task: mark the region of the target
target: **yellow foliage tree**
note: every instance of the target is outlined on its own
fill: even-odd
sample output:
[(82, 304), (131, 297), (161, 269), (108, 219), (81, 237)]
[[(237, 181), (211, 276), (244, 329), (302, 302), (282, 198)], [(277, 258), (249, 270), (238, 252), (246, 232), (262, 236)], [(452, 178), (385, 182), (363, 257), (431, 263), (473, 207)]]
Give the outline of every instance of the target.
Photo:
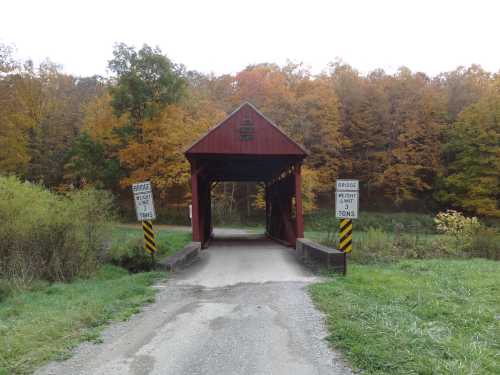
[(128, 188), (134, 182), (145, 180), (150, 180), (163, 199), (168, 198), (169, 203), (181, 203), (186, 197), (190, 175), (189, 164), (184, 156), (184, 150), (214, 124), (220, 121), (225, 114), (216, 110), (208, 103), (196, 103), (190, 105), (171, 104), (167, 106), (158, 117), (145, 121), (141, 124), (143, 137), (141, 141), (132, 141), (124, 148), (119, 151), (119, 158), (122, 166), (128, 171), (128, 175), (122, 179), (120, 183), (123, 188)]
[(308, 213), (313, 211), (317, 208), (316, 204), (316, 200), (317, 194), (323, 190), (323, 188), (320, 175), (322, 175), (320, 171), (311, 169), (307, 167), (303, 167), (301, 172), (302, 176), (302, 187), (303, 209), (303, 213)]
[[(302, 189), (303, 211), (305, 213), (309, 213), (313, 211), (317, 208), (316, 202), (317, 194), (323, 190), (323, 188), (319, 171), (311, 169), (305, 166), (301, 168), (302, 182)], [(260, 209), (264, 209), (266, 204), (265, 199), (265, 189), (262, 183), (256, 186), (256, 192), (254, 204), (254, 207)]]

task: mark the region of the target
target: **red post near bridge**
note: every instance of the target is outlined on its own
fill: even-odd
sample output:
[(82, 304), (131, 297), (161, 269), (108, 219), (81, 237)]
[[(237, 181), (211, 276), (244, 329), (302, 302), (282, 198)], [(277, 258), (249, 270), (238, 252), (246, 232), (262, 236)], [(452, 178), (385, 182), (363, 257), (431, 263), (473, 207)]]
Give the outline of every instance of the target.
[(193, 241), (201, 242), (205, 247), (212, 234), (211, 199), (211, 189), (213, 184), (219, 181), (252, 181), (264, 183), (266, 195), (266, 233), (270, 237), (295, 247), (296, 238), (303, 238), (304, 232), (301, 187), (301, 164), (308, 153), (304, 148), (291, 139), (252, 105), (248, 103), (244, 103), (224, 120), (191, 146), (185, 153), (191, 165), (192, 216)]

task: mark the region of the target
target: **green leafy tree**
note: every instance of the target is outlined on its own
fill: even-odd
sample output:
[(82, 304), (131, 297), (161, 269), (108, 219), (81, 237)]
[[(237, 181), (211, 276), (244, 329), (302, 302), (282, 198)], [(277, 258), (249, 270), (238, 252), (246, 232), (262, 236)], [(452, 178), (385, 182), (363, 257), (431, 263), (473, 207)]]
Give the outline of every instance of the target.
[(484, 97), (474, 104), (465, 109), (460, 115), (448, 133), (448, 140), (444, 147), (444, 162), (446, 166), (446, 171), (440, 182), (440, 188), (436, 195), (441, 202), (463, 209), (471, 213), (482, 215), (500, 217), (500, 90)]
[(117, 116), (128, 114), (132, 123), (130, 125), (134, 128), (145, 119), (151, 119), (160, 113), (166, 105), (179, 102), (185, 91), (186, 82), (182, 75), (182, 68), (174, 64), (165, 56), (161, 52), (159, 48), (154, 49), (145, 44), (138, 52), (134, 48), (122, 43), (115, 46), (113, 53), (114, 58), (108, 62), (110, 70), (116, 74), (116, 84), (111, 87), (112, 100), (111, 104)]
[(79, 185), (93, 185), (99, 188), (105, 188), (112, 189), (117, 185), (122, 173), (118, 159), (107, 157), (104, 143), (94, 139), (86, 133), (82, 133), (76, 138), (71, 150), (69, 161), (65, 167), (67, 172), (65, 178)]

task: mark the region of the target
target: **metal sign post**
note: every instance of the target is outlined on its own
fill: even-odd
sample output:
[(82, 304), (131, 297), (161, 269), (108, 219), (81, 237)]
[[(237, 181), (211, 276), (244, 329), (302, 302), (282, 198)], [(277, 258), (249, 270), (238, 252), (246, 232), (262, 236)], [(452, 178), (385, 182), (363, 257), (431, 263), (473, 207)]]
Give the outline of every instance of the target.
[(138, 183), (132, 185), (132, 190), (134, 195), (134, 199), (137, 217), (137, 220), (142, 222), (142, 224), (144, 235), (144, 250), (150, 254), (154, 263), (155, 259), (154, 256), (157, 251), (157, 247), (156, 246), (152, 220), (156, 219), (151, 183), (147, 181)]
[(339, 251), (344, 252), (344, 274), (346, 274), (347, 268), (347, 262), (346, 258), (348, 253), (352, 252), (352, 244), (353, 226), (352, 219), (358, 219), (359, 197), (359, 180), (336, 180), (336, 204), (335, 208), (336, 214), (336, 218), (340, 219), (339, 238)]

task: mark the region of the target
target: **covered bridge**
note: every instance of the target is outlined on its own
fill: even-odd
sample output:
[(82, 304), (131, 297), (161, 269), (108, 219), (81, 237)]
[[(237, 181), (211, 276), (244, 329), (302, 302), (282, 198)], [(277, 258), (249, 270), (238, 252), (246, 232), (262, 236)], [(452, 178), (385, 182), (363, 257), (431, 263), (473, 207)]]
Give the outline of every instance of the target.
[(211, 190), (217, 181), (250, 181), (261, 182), (265, 185), (266, 219), (266, 235), (295, 247), (296, 238), (302, 238), (304, 233), (301, 188), (301, 165), (308, 152), (290, 138), (250, 103), (244, 103), (219, 124), (213, 128), (188, 149), (185, 154), (191, 165), (192, 211), (192, 225), (193, 241), (201, 242), (205, 247), (212, 235)]

